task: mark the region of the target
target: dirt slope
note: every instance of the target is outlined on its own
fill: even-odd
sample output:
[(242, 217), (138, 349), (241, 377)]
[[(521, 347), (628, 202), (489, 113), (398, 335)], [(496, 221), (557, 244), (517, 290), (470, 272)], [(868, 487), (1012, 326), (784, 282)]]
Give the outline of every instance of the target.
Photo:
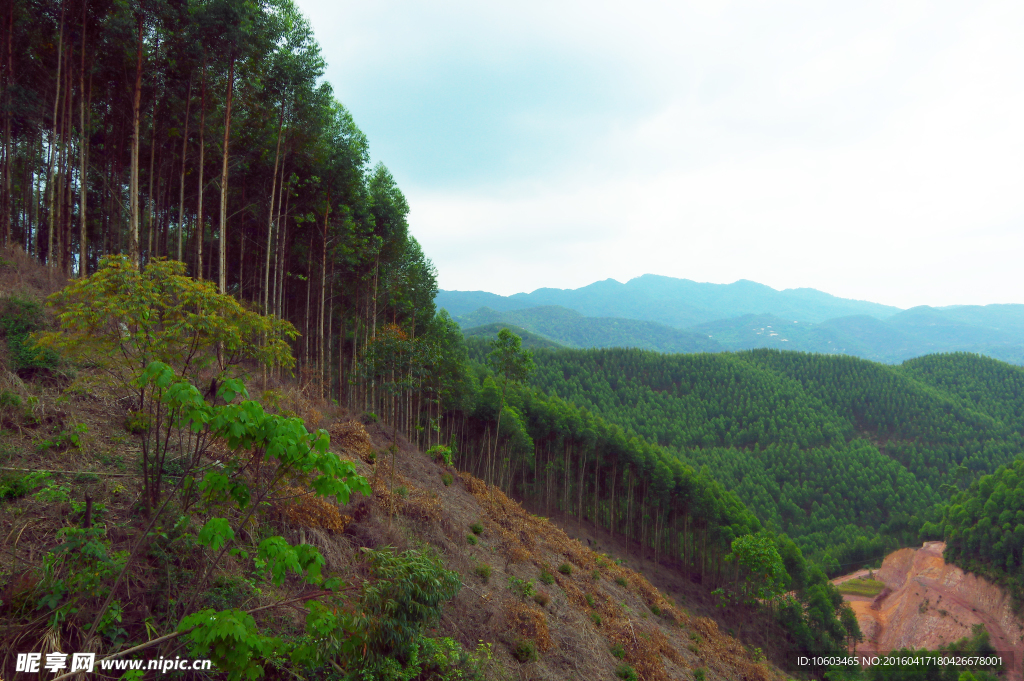
[[(971, 627), (982, 623), (989, 633), (992, 646), (1000, 652), (1014, 651), (1011, 678), (1021, 679), (1021, 656), (1024, 651), (1024, 622), (1012, 612), (1009, 595), (997, 586), (944, 561), (942, 555), (946, 545), (941, 542), (928, 542), (918, 549), (901, 549), (886, 557), (881, 568), (874, 573), (874, 578), (884, 583), (891, 592), (875, 598), (845, 595), (856, 613), (865, 640), (856, 646), (859, 653), (884, 652), (906, 647), (931, 650), (971, 635)], [(833, 581), (838, 583), (852, 577), (848, 575)]]

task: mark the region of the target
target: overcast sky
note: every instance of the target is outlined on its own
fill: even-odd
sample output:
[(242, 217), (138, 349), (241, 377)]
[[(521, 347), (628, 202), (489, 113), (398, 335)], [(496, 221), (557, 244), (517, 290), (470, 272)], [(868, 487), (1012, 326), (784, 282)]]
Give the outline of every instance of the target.
[(410, 228), (438, 268), (440, 288), (509, 294), (543, 287), (576, 288), (608, 277), (623, 281), (647, 273), (719, 283), (748, 279), (779, 288), (805, 287), (898, 306), (1024, 302), (1024, 2), (1015, 1), (697, 2), (417, 2), (296, 0), (311, 21), (328, 63), (327, 78), (369, 139), (373, 160), (386, 163), (410, 202)]

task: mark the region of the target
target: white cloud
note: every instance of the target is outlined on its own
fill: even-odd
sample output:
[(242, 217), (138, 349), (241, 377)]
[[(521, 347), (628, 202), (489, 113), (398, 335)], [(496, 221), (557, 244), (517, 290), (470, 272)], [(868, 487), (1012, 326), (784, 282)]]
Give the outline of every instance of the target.
[(320, 7), (302, 0), (325, 49), (335, 87), (411, 199), (411, 227), (439, 268), (441, 288), (489, 290), (506, 294), (545, 286), (578, 287), (611, 276), (622, 281), (647, 272), (713, 282), (753, 279), (777, 288), (811, 286), (839, 295), (898, 305), (1021, 302), (1017, 262), (1024, 240), (1024, 81), (1024, 6), (1014, 2), (940, 3), (703, 2), (622, 4), (569, 2), (498, 6), (476, 3), (341, 4)]

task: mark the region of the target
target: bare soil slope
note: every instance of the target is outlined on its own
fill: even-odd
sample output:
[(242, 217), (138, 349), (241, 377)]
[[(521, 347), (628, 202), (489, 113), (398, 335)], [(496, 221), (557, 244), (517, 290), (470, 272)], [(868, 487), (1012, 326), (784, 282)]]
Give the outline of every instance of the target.
[[(992, 646), (1000, 652), (1013, 652), (1012, 678), (1021, 678), (1021, 655), (1024, 651), (1024, 622), (1013, 613), (1009, 596), (1004, 590), (982, 578), (945, 563), (942, 556), (945, 546), (943, 542), (928, 542), (918, 549), (901, 549), (886, 557), (881, 568), (874, 573), (874, 578), (886, 584), (887, 589), (874, 598), (846, 595), (857, 616), (865, 640), (857, 646), (857, 653), (871, 654), (905, 648), (932, 650), (971, 635), (972, 625), (983, 624), (989, 633)], [(836, 583), (850, 579), (850, 575), (836, 579)]]

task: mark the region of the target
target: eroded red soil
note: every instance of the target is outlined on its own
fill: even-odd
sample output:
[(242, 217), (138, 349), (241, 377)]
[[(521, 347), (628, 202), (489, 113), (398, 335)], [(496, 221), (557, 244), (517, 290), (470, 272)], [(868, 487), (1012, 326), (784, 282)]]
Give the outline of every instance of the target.
[[(856, 646), (857, 653), (870, 654), (906, 648), (931, 650), (971, 635), (971, 627), (980, 623), (986, 627), (993, 647), (1000, 652), (1013, 652), (1010, 679), (1022, 679), (1021, 657), (1024, 652), (1024, 623), (1012, 611), (1009, 594), (982, 578), (945, 563), (942, 556), (945, 546), (943, 542), (928, 542), (918, 549), (902, 549), (886, 557), (881, 568), (874, 572), (874, 578), (886, 584), (891, 593), (875, 598), (848, 595), (844, 596), (856, 612), (864, 640)], [(849, 575), (832, 580), (837, 583), (865, 573), (861, 571), (855, 575)]]

